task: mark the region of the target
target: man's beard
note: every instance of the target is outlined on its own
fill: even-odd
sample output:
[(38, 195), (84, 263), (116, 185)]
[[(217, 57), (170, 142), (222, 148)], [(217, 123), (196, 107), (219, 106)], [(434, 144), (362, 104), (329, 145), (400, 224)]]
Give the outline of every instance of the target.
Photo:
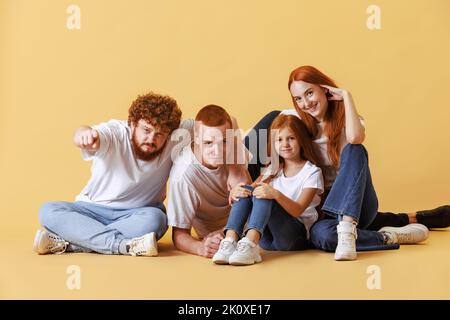
[(150, 161), (157, 157), (163, 150), (165, 145), (165, 144), (158, 150), (151, 152), (142, 151), (141, 146), (147, 145), (150, 146), (155, 149), (156, 145), (152, 143), (148, 144), (147, 143), (139, 145), (138, 141), (136, 139), (136, 135), (132, 133), (132, 144), (134, 152), (137, 158), (144, 161)]

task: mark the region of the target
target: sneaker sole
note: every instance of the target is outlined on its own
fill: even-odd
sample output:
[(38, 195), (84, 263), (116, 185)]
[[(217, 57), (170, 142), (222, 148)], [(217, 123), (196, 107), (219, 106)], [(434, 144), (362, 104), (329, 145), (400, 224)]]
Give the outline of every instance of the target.
[(355, 261), (356, 259), (356, 255), (355, 257), (351, 256), (350, 257), (346, 256), (334, 256), (334, 260), (337, 261)]
[(217, 258), (215, 254), (212, 259), (213, 263), (221, 265), (225, 265), (229, 264), (229, 255), (228, 258), (224, 257), (224, 255), (217, 255)]
[(229, 261), (228, 261), (224, 259), (220, 259), (216, 260), (213, 260), (213, 263), (216, 264), (221, 265), (225, 265), (229, 264)]
[(255, 260), (251, 261), (230, 261), (229, 263), (230, 265), (239, 266), (251, 265), (262, 262), (262, 258), (261, 257), (257, 257)]
[(338, 254), (336, 255), (335, 253), (334, 260), (337, 261), (352, 261), (357, 260), (357, 255), (355, 254)]
[(34, 251), (39, 254), (44, 254), (40, 252), (39, 252), (38, 248), (38, 244), (39, 244), (42, 238), (43, 234), (44, 231), (39, 229), (36, 233), (34, 240), (33, 247), (33, 251)]
[(157, 256), (158, 254), (157, 243), (156, 236), (154, 232), (152, 232), (152, 241), (154, 245), (152, 247), (147, 253), (145, 256), (151, 256), (149, 257)]

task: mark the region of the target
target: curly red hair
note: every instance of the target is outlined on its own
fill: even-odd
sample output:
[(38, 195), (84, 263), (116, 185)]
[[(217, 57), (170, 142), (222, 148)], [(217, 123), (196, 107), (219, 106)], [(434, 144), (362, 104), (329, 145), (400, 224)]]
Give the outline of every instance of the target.
[(132, 124), (136, 125), (141, 119), (144, 120), (153, 126), (160, 129), (162, 131), (170, 133), (179, 127), (182, 113), (177, 104), (176, 100), (175, 100), (169, 96), (157, 94), (152, 92), (143, 95), (139, 95), (136, 100), (135, 99), (129, 109), (128, 124)]

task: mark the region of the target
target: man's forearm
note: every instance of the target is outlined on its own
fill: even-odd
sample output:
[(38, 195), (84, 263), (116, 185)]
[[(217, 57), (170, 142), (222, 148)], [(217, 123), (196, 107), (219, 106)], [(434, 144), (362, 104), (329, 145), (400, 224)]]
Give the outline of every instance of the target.
[(180, 233), (175, 235), (174, 234), (173, 240), (175, 247), (179, 250), (192, 254), (199, 255), (199, 249), (201, 245), (201, 241), (195, 239), (190, 235), (186, 233)]

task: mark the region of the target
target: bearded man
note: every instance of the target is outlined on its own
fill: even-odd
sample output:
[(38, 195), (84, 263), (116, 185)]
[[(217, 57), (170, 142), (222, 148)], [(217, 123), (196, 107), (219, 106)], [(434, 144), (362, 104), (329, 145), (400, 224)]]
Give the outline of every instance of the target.
[(129, 109), (128, 121), (113, 120), (93, 126), (83, 126), (77, 129), (74, 136), (74, 143), (81, 150), (84, 160), (92, 161), (92, 175), (88, 183), (73, 202), (47, 202), (40, 208), (39, 219), (44, 228), (37, 231), (33, 249), (40, 254), (71, 252), (95, 252), (105, 254), (119, 254), (137, 256), (154, 256), (158, 255), (157, 242), (167, 231), (167, 220), (165, 208), (163, 204), (166, 194), (166, 185), (172, 165), (171, 152), (177, 142), (170, 139), (172, 132), (179, 127), (192, 132), (194, 120), (181, 121), (181, 111), (172, 97), (151, 93), (137, 97)]

